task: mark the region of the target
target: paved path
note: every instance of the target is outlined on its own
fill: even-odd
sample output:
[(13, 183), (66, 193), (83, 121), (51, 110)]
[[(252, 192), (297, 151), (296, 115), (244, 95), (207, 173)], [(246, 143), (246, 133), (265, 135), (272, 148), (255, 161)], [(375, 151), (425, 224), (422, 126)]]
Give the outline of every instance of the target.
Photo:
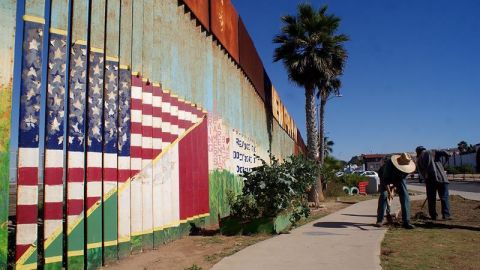
[[(380, 228), (372, 227), (376, 220), (377, 200), (369, 200), (351, 206), (293, 230), (290, 234), (285, 234), (277, 236), (249, 247), (229, 257), (225, 258), (213, 267), (214, 270), (252, 270), (259, 269), (266, 270), (273, 269), (277, 270), (306, 269), (329, 269), (338, 270), (347, 269), (370, 270), (380, 269), (380, 246), (387, 228)], [(400, 207), (396, 204), (395, 208)]]
[[(449, 185), (449, 191), (450, 195), (459, 195), (467, 199), (480, 201), (480, 183), (476, 182), (475, 183), (471, 182), (455, 182), (451, 181)], [(413, 182), (408, 184), (408, 189), (418, 191), (425, 192), (425, 187), (424, 183), (415, 183)]]

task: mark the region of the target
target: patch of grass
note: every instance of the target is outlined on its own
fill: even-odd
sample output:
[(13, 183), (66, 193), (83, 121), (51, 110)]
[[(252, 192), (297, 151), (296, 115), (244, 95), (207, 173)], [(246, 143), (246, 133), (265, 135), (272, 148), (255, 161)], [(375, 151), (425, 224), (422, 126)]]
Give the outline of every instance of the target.
[(376, 194), (369, 194), (367, 195), (350, 195), (352, 196), (346, 195), (338, 197), (337, 196), (337, 201), (344, 203), (357, 203), (363, 201), (379, 198), (377, 197), (380, 195)]
[[(426, 218), (428, 215), (423, 212), (427, 212), (426, 206), (422, 209), (423, 201), (412, 201), (412, 220), (418, 229), (410, 230), (405, 230), (396, 226), (390, 227), (382, 243), (381, 262), (382, 268), (386, 270), (393, 269), (458, 269), (467, 270), (480, 269), (480, 256), (478, 256), (478, 243), (480, 243), (480, 202), (468, 200), (458, 196), (451, 196), (450, 201), (453, 220), (447, 221), (431, 221)], [(437, 206), (437, 212), (440, 208), (440, 202)]]
[(198, 266), (195, 264), (191, 265), (193, 266), (183, 269), (186, 270), (202, 270), (203, 268)]

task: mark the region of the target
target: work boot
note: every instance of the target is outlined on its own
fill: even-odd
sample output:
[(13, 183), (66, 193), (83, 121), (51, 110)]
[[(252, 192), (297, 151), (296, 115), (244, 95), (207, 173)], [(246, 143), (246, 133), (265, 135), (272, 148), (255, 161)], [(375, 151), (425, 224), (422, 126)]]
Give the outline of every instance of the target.
[(374, 226), (379, 228), (382, 227), (383, 223), (382, 225), (382, 222), (376, 222), (374, 225)]
[(403, 223), (403, 228), (408, 229), (415, 229), (415, 226), (410, 223), (405, 223), (404, 225)]

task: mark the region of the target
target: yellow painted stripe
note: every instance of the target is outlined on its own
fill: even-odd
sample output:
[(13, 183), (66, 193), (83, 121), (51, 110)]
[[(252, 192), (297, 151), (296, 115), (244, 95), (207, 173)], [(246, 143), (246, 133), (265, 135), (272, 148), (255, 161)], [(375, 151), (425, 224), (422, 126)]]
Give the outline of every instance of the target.
[(46, 264), (50, 263), (61, 262), (62, 260), (62, 256), (54, 256), (52, 257), (47, 257), (45, 258), (45, 262)]
[(160, 83), (156, 82), (153, 82), (152, 85), (156, 87), (160, 87)]
[(118, 241), (116, 240), (111, 240), (113, 241), (108, 241), (104, 242), (104, 245), (105, 247), (118, 245)]
[(77, 41), (73, 42), (73, 44), (86, 45), (87, 45), (87, 42), (84, 40), (75, 40)]
[(172, 94), (171, 93), (171, 97), (178, 98), (178, 95)]
[(169, 89), (163, 89), (162, 91), (165, 93), (171, 93), (171, 90)]
[(108, 56), (107, 55), (106, 60), (109, 61), (119, 62), (119, 58), (117, 57), (112, 56)]
[(191, 104), (191, 101), (185, 101), (186, 104)]
[(24, 15), (23, 18), (24, 21), (34, 22), (43, 24), (45, 23), (45, 19), (44, 18), (30, 15)]
[(74, 251), (68, 251), (67, 254), (68, 257), (82, 256), (84, 255), (84, 251), (82, 250), (78, 250)]
[(126, 70), (130, 70), (130, 66), (128, 65), (119, 65), (119, 68), (122, 69)]
[(90, 51), (99, 53), (103, 53), (104, 51), (104, 49), (100, 48), (92, 47), (91, 46)]
[[(24, 266), (24, 265), (24, 264), (32, 255), (37, 250), (36, 245), (30, 245), (26, 252), (16, 261), (16, 265), (20, 266)], [(30, 268), (26, 268), (24, 269), (28, 269)], [(28, 266), (29, 265), (25, 265), (26, 266)], [(28, 264), (30, 265), (32, 264)]]
[(148, 82), (148, 78), (142, 78), (143, 83), (144, 82)]
[(131, 75), (136, 76), (140, 76), (140, 72), (136, 71), (135, 71), (131, 73), (133, 74)]
[(22, 270), (26, 270), (37, 269), (37, 263), (33, 263), (25, 265), (20, 265), (17, 261), (15, 269)]
[(102, 242), (99, 242), (95, 243), (88, 243), (87, 245), (87, 249), (91, 249), (98, 248), (102, 247)]
[(120, 243), (130, 242), (131, 241), (131, 237), (121, 237), (123, 238), (119, 238), (118, 241)]
[(181, 98), (177, 99), (181, 102), (185, 102), (185, 99)]
[(67, 31), (65, 30), (54, 28), (50, 28), (50, 33), (52, 33), (60, 35), (67, 36)]

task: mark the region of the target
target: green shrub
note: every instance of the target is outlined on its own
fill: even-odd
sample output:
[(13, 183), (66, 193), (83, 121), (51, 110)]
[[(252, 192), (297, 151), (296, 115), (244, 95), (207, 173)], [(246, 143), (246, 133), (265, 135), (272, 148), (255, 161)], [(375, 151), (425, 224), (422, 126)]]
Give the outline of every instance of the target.
[(306, 191), (313, 186), (319, 173), (319, 169), (315, 162), (299, 156), (291, 156), (281, 163), (272, 155), (270, 164), (262, 160), (262, 166), (254, 167), (251, 172), (246, 172), (242, 175), (244, 178), (244, 186), (241, 195), (236, 196), (230, 195), (229, 202), (231, 209), (231, 215), (244, 221), (251, 221), (256, 218), (275, 217), (282, 213), (287, 213), (291, 215), (291, 222), (294, 223), (299, 220), (302, 216), (308, 216), (309, 212), (307, 196)]
[(446, 170), (448, 174), (471, 174), (475, 173), (473, 166), (469, 164), (463, 164), (465, 165), (457, 166), (446, 166), (445, 169)]
[(330, 197), (339, 197), (345, 195), (345, 193), (343, 190), (343, 188), (344, 184), (338, 181), (330, 181), (327, 185), (326, 191), (325, 192), (325, 196)]

